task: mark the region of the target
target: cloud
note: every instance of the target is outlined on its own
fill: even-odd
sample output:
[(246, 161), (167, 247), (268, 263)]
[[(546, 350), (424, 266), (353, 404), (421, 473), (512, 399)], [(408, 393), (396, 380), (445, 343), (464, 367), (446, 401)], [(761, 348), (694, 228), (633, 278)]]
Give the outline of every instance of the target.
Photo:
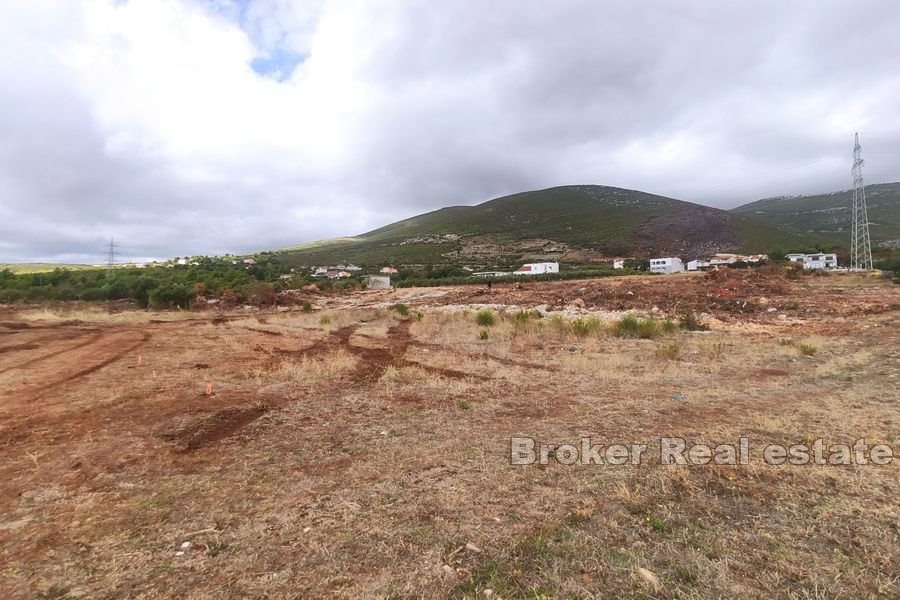
[(629, 187), (725, 207), (771, 195), (847, 188), (852, 131), (862, 130), (869, 182), (896, 180), (900, 174), (896, 136), (900, 129), (900, 74), (893, 63), (900, 52), (900, 17), (891, 1), (721, 2), (548, 2), (512, 0), (452, 2), (329, 0), (7, 0), (0, 8), (0, 79), (0, 260), (101, 260), (105, 240), (114, 235), (130, 258), (251, 251), (368, 230), (403, 217), (451, 204), (472, 204), (502, 194), (566, 183), (595, 183)]

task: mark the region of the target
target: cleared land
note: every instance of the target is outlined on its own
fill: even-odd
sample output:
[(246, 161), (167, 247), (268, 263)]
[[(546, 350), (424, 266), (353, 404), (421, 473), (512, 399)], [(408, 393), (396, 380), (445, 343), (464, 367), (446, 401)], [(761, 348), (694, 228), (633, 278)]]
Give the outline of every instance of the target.
[[(736, 272), (722, 277), (686, 276), (611, 279), (503, 286), (412, 289), (331, 296), (307, 295), (315, 310), (259, 313), (118, 313), (0, 309), (0, 587), (7, 598), (120, 597), (384, 597), (887, 598), (900, 596), (900, 468), (897, 461), (885, 466), (772, 466), (761, 463), (762, 448), (769, 443), (854, 443), (900, 445), (900, 288), (880, 280), (850, 276), (786, 278), (780, 273)], [(548, 442), (647, 443), (649, 460), (640, 466), (510, 466), (509, 438), (524, 435)], [(662, 466), (651, 451), (662, 435), (716, 444), (750, 437), (750, 466)], [(621, 337), (617, 324), (626, 311), (656, 320), (636, 337)], [(710, 331), (671, 330), (664, 318), (701, 312)], [(497, 315), (493, 326), (477, 326), (476, 313), (487, 306)], [(538, 307), (545, 316), (518, 312)]]

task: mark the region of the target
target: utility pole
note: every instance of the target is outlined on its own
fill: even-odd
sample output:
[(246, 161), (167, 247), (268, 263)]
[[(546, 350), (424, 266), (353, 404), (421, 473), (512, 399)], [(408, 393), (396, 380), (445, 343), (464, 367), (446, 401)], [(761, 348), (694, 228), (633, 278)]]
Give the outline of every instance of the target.
[(862, 171), (864, 161), (861, 157), (861, 150), (858, 131), (855, 135), (855, 144), (853, 154), (853, 160), (852, 173), (854, 185), (852, 211), (851, 244), (850, 250), (851, 254), (850, 265), (850, 270), (869, 270), (873, 269), (870, 238), (865, 193), (865, 188)]
[(111, 238), (107, 247), (108, 252), (107, 255), (107, 270), (106, 277), (108, 282), (112, 279), (116, 263), (116, 256), (117, 254), (116, 250), (117, 246), (115, 243), (113, 238)]

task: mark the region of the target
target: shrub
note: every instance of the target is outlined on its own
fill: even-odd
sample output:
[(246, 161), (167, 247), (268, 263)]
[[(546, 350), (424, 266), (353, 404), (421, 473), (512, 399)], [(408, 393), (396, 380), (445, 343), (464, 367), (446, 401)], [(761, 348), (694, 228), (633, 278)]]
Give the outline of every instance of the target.
[(664, 333), (669, 334), (674, 333), (678, 329), (678, 325), (672, 319), (668, 318), (663, 321), (661, 328)]
[(666, 344), (657, 349), (656, 353), (657, 357), (666, 359), (671, 360), (677, 359), (680, 353), (680, 348), (679, 344), (673, 342), (673, 343)]
[(709, 331), (709, 326), (702, 323), (693, 312), (689, 312), (680, 317), (679, 322), (679, 327), (684, 330), (691, 331)]
[(494, 312), (489, 309), (484, 309), (477, 312), (475, 318), (476, 324), (483, 327), (492, 326), (496, 323), (496, 318)]
[(569, 331), (575, 335), (583, 337), (593, 334), (599, 331), (602, 324), (600, 320), (594, 317), (582, 319), (581, 318), (573, 320), (569, 323)]
[(538, 310), (520, 310), (513, 315), (513, 320), (516, 325), (523, 325), (532, 320), (538, 320), (544, 317)]
[(612, 330), (613, 334), (619, 337), (650, 339), (658, 336), (661, 329), (659, 323), (655, 320), (651, 318), (647, 318), (639, 319), (631, 315), (627, 315), (614, 324)]
[(416, 315), (416, 320), (417, 322), (421, 322), (423, 320), (424, 316), (425, 315), (421, 312), (417, 312)]
[(814, 345), (804, 343), (799, 346), (800, 350), (804, 355), (808, 356), (812, 356), (816, 354), (817, 349)]
[(331, 323), (331, 318), (327, 315), (323, 315), (320, 317), (319, 324), (322, 325), (330, 325)]
[(150, 291), (148, 298), (149, 306), (155, 309), (184, 308), (188, 308), (194, 295), (192, 287), (173, 283), (170, 283), (156, 288)]
[(613, 333), (620, 337), (637, 337), (639, 329), (639, 320), (635, 317), (631, 315), (627, 315), (618, 321), (613, 327)]
[(489, 338), (489, 334), (487, 330), (485, 329), (481, 329), (479, 335), (479, 339), (483, 340), (487, 340)]
[(311, 303), (308, 301), (304, 301), (301, 306), (301, 308), (302, 312), (306, 313), (310, 313), (313, 309)]
[(27, 295), (25, 291), (17, 289), (4, 289), (0, 291), (0, 303), (10, 304), (23, 301)]
[(471, 408), (470, 403), (466, 400), (461, 398), (458, 402), (458, 408), (461, 410), (468, 410)]
[(640, 319), (639, 323), (638, 334), (641, 339), (650, 339), (659, 335), (660, 329), (658, 322), (650, 318)]
[(409, 314), (409, 310), (408, 306), (402, 303), (398, 303), (391, 306), (391, 310), (395, 311), (399, 315), (404, 317)]

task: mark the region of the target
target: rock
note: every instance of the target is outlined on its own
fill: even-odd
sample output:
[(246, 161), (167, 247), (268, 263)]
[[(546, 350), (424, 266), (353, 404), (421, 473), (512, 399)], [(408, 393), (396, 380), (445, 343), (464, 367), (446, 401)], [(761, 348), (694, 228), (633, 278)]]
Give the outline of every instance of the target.
[(466, 549), (472, 552), (476, 553), (480, 553), (481, 549), (477, 547), (477, 546), (470, 542), (465, 545)]
[(300, 289), (303, 291), (310, 292), (319, 292), (320, 288), (315, 284), (310, 284), (308, 285), (304, 286)]
[(581, 298), (577, 298), (571, 302), (571, 305), (578, 308), (584, 308), (586, 305), (585, 301)]
[(488, 588), (486, 588), (483, 592), (484, 596), (487, 598), (493, 597), (494, 592), (493, 591), (492, 589)]
[(761, 305), (767, 305), (769, 302), (768, 298), (764, 297), (760, 297), (757, 302)]
[(311, 531), (311, 527), (308, 526), (303, 529), (303, 533), (309, 533)]
[(193, 544), (189, 541), (186, 541), (181, 544), (181, 548), (182, 550), (186, 550), (190, 548), (192, 545)]
[(767, 312), (771, 313), (773, 312), (777, 312), (777, 308), (773, 307), (769, 307), (767, 310)]
[(672, 395), (672, 397), (671, 397), (673, 401), (684, 401), (686, 398), (684, 394), (680, 393), (677, 393)]

